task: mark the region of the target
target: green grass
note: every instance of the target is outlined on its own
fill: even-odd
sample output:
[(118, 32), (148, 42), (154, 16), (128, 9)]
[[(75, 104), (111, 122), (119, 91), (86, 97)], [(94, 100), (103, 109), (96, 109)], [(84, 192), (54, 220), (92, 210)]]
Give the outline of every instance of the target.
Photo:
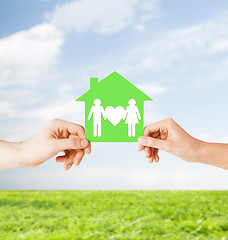
[(125, 239), (179, 239), (183, 240), (190, 239), (228, 239), (228, 191), (0, 191), (0, 239), (56, 239)]

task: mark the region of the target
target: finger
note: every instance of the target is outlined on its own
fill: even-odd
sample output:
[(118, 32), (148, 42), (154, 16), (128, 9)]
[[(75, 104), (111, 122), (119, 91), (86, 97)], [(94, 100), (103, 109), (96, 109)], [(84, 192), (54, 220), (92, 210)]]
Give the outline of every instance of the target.
[[(149, 135), (147, 135), (154, 138), (158, 138), (160, 134), (160, 132), (154, 132)], [(146, 135), (145, 134), (145, 136), (146, 136)]]
[(69, 159), (65, 162), (63, 167), (64, 167), (65, 170), (68, 170), (73, 164), (73, 160), (76, 154), (76, 150), (71, 150), (73, 151), (70, 151)]
[(64, 166), (63, 166), (66, 171), (70, 169), (70, 168), (73, 164), (73, 161), (72, 160), (70, 161), (66, 164), (65, 162)]
[(158, 152), (160, 150), (156, 149), (155, 150), (155, 162), (158, 162), (159, 161), (159, 157)]
[(171, 118), (166, 118), (168, 119), (165, 119), (161, 121), (157, 122), (145, 127), (144, 130), (144, 135), (149, 136), (150, 136), (150, 134), (158, 132), (161, 132), (161, 128), (162, 129), (166, 128), (165, 129), (170, 126), (177, 125), (175, 121)]
[(151, 148), (152, 154), (151, 155), (153, 159), (154, 162), (155, 159), (155, 149), (153, 148)]
[(69, 156), (70, 152), (71, 151), (67, 150), (62, 151), (66, 154), (61, 156), (56, 157), (56, 162), (64, 162), (69, 159)]
[(73, 159), (76, 153), (76, 150), (71, 150), (68, 158), (65, 162), (63, 166), (65, 170), (68, 170), (73, 164)]
[(89, 144), (89, 143), (86, 139), (80, 138), (78, 138), (74, 137), (76, 138), (60, 139), (56, 139), (55, 141), (55, 145), (56, 144), (58, 149), (60, 150), (58, 151), (62, 151), (68, 149), (82, 149), (86, 148)]
[(152, 156), (149, 158), (149, 163), (153, 163), (154, 159)]
[[(92, 153), (91, 152), (91, 144), (89, 141), (88, 147), (87, 147), (83, 150), (88, 154)], [(77, 136), (72, 134), (68, 137), (71, 138), (77, 138)]]
[(145, 147), (144, 152), (145, 152), (145, 156), (146, 158), (150, 158), (151, 156), (151, 149), (149, 147)]
[(69, 158), (68, 156), (59, 156), (57, 157), (56, 158), (56, 162), (61, 162), (59, 163), (67, 161)]
[(163, 123), (163, 119), (162, 121), (157, 122), (147, 126), (144, 128), (144, 135), (149, 136), (151, 133), (160, 132), (161, 127)]
[[(160, 133), (160, 132), (151, 133), (148, 135), (148, 134), (147, 130), (145, 135), (145, 131), (147, 128), (146, 126), (144, 129), (144, 136), (148, 136), (154, 137), (155, 138), (159, 137)], [(145, 149), (145, 145), (144, 147), (143, 145), (139, 143), (138, 146), (138, 151), (141, 151)]]
[[(138, 151), (141, 151), (145, 149), (145, 145), (144, 147), (143, 145), (139, 143), (138, 146)], [(160, 133), (158, 132), (150, 134), (150, 136), (154, 137), (155, 138), (159, 137)]]
[(151, 154), (151, 156), (150, 157), (154, 158), (154, 148), (150, 148)]
[(153, 158), (151, 158), (153, 157), (149, 158), (149, 163), (152, 163), (153, 162)]
[(85, 132), (84, 128), (80, 125), (70, 122), (58, 119), (55, 119), (51, 121), (51, 124), (53, 124), (53, 126), (58, 128), (59, 129), (67, 129), (70, 134), (72, 134), (82, 137), (80, 138), (84, 138), (85, 136)]
[(138, 146), (138, 151), (141, 151), (145, 149), (145, 145), (144, 147), (143, 145), (139, 143)]
[[(73, 134), (75, 134), (82, 138), (85, 138), (85, 129), (80, 125), (78, 125), (76, 124), (78, 128), (77, 132), (73, 133), (75, 132), (70, 132)], [(88, 147), (85, 148), (85, 152), (88, 154), (92, 153), (91, 152), (91, 144), (89, 143)], [(68, 130), (70, 130), (69, 128)]]
[[(161, 132), (154, 132), (156, 133), (151, 133), (150, 136), (155, 138), (159, 137), (160, 133)], [(144, 147), (143, 145), (139, 143), (138, 146), (138, 151), (141, 151), (145, 149), (145, 145)], [(145, 136), (147, 136), (146, 134)], [(146, 130), (146, 127), (145, 128)]]
[(155, 157), (155, 150), (156, 149), (152, 148), (152, 156), (151, 156), (154, 163)]
[(138, 142), (143, 145), (146, 146), (150, 147), (155, 148), (161, 149), (167, 151), (169, 150), (169, 144), (171, 144), (167, 141), (154, 138), (150, 137), (145, 137), (146, 136), (142, 137), (139, 137)]
[(85, 147), (85, 153), (90, 154), (91, 152), (91, 143), (89, 141), (89, 145), (86, 149)]
[(80, 164), (85, 154), (86, 153), (82, 150), (78, 150), (73, 160), (73, 163), (77, 166)]

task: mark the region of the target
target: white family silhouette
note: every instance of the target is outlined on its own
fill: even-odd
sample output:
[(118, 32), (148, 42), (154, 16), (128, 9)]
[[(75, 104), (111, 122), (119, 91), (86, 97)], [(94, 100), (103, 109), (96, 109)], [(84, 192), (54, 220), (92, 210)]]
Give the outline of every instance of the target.
[(130, 99), (128, 102), (129, 106), (126, 107), (126, 111), (122, 106), (119, 106), (115, 108), (111, 106), (106, 107), (104, 111), (103, 105), (102, 107), (101, 105), (101, 100), (99, 99), (95, 99), (94, 102), (94, 106), (91, 107), (88, 117), (89, 121), (93, 115), (93, 136), (96, 137), (101, 137), (101, 119), (103, 115), (104, 120), (108, 119), (115, 127), (122, 119), (125, 120), (125, 124), (128, 124), (128, 136), (131, 137), (135, 137), (135, 124), (138, 124), (141, 119), (141, 118), (135, 99)]

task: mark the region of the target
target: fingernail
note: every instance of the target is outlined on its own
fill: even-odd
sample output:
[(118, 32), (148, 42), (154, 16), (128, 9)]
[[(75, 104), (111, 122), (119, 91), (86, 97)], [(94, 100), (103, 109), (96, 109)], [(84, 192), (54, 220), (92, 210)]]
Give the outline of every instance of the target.
[(86, 139), (82, 139), (81, 141), (81, 145), (82, 147), (86, 147), (88, 145), (88, 141)]
[(85, 153), (90, 154), (91, 153), (89, 149), (87, 147), (85, 150)]
[(66, 170), (67, 170), (73, 165), (69, 164), (66, 166)]
[(145, 144), (145, 138), (143, 137), (139, 137), (138, 142), (143, 145)]

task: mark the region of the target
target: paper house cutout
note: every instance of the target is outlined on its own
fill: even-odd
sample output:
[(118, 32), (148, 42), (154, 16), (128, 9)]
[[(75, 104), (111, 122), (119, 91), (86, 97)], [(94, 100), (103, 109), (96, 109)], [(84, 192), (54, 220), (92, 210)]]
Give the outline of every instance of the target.
[(91, 142), (137, 142), (139, 136), (143, 136), (144, 122), (144, 101), (151, 101), (152, 99), (145, 94), (117, 72), (113, 72), (98, 83), (98, 78), (90, 78), (90, 89), (75, 101), (85, 101), (85, 137)]

